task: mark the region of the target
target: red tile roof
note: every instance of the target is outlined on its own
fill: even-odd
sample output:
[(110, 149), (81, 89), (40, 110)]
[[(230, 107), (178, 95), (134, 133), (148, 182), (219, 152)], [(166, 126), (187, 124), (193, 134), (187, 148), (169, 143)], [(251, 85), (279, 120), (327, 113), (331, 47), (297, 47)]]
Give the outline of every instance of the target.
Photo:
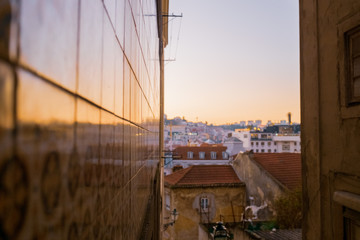
[(301, 154), (295, 153), (255, 153), (253, 159), (258, 163), (269, 173), (276, 179), (285, 186), (290, 189), (296, 188), (301, 185)]
[(165, 184), (175, 187), (186, 187), (207, 186), (215, 186), (238, 185), (243, 185), (231, 165), (194, 165), (192, 166), (175, 172), (169, 175), (165, 176)]

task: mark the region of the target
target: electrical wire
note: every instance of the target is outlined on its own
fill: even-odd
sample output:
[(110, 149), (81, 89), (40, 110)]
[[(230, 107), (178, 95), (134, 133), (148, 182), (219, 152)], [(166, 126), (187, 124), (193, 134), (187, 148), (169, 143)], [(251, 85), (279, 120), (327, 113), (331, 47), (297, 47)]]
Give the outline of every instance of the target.
[(179, 44), (180, 32), (182, 24), (182, 17), (180, 20), (180, 24), (178, 33), (176, 47), (175, 54), (175, 58), (173, 59), (176, 59), (178, 47)]
[[(170, 38), (168, 43), (169, 45), (169, 57), (171, 57), (172, 42), (172, 38), (173, 34), (172, 35), (173, 29), (173, 21), (169, 21), (167, 22), (171, 22), (170, 27), (170, 31), (167, 32), (170, 33)], [(168, 25), (169, 27), (169, 24)]]
[[(165, 59), (165, 67), (169, 62), (177, 60), (176, 59), (180, 37), (180, 33), (182, 24), (182, 19), (180, 19), (179, 27), (178, 30), (177, 34), (176, 39), (176, 43), (174, 43), (174, 39), (176, 38), (172, 37), (176, 34), (173, 33), (177, 30), (174, 30), (174, 21), (172, 21), (176, 18), (174, 17), (167, 21), (169, 31), (168, 32), (168, 46), (165, 48), (169, 50), (166, 52), (167, 58), (166, 56), (167, 62)], [(172, 59), (172, 55), (173, 53), (174, 57)], [(174, 51), (173, 51), (175, 48), (175, 54)], [(175, 46), (173, 45), (176, 44)]]

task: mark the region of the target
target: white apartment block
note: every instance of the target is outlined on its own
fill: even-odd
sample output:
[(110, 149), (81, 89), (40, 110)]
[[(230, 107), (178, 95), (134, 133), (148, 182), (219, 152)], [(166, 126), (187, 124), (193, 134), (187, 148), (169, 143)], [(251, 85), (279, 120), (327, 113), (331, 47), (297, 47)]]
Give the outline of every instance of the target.
[(255, 153), (280, 153), (284, 152), (291, 153), (301, 153), (301, 147), (300, 134), (284, 134), (262, 133), (251, 133), (252, 137), (250, 143), (250, 149)]

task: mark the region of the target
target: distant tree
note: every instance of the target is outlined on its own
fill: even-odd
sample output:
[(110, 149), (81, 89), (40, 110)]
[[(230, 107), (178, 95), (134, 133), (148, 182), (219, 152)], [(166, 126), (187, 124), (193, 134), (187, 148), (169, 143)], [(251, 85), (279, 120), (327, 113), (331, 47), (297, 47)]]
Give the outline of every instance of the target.
[(302, 218), (302, 195), (301, 186), (291, 191), (288, 191), (280, 197), (276, 199), (274, 204), (274, 208), (276, 212), (276, 219), (277, 225), (281, 228), (286, 229), (297, 228), (301, 228)]

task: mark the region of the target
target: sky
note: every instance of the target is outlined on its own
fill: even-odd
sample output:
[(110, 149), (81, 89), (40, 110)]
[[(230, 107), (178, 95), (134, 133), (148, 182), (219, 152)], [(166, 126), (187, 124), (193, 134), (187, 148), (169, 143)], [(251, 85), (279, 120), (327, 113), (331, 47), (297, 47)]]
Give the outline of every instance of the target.
[(170, 0), (169, 13), (183, 14), (182, 18), (169, 19), (169, 43), (165, 50), (165, 59), (174, 61), (165, 61), (165, 113), (169, 119), (177, 116), (184, 117), (190, 121), (200, 121), (215, 124), (222, 124), (238, 122), (244, 120), (278, 121), (287, 119), (287, 113), (291, 111), (293, 122), (300, 122), (300, 93), (299, 70), (299, 25), (298, 0)]

